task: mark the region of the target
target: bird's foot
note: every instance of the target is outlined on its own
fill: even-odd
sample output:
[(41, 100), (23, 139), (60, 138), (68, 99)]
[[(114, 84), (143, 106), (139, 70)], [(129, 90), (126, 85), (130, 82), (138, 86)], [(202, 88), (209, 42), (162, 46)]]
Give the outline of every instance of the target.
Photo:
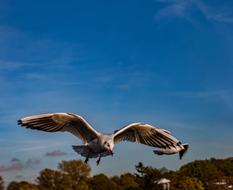
[(96, 163), (98, 166), (101, 160), (101, 157), (99, 157), (96, 162)]

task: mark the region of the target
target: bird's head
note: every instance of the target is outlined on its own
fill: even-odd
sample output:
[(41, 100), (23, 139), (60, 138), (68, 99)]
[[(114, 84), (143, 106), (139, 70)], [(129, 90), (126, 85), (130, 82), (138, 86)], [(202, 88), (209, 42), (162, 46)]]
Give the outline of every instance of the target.
[(113, 155), (113, 150), (114, 144), (112, 139), (111, 138), (107, 138), (103, 140), (103, 148), (111, 154)]

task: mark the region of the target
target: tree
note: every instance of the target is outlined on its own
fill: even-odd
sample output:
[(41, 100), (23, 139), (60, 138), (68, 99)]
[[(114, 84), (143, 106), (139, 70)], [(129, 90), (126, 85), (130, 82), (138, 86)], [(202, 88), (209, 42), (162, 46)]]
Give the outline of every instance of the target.
[(162, 176), (159, 170), (158, 169), (146, 166), (144, 166), (140, 161), (139, 164), (134, 167), (136, 167), (136, 171), (140, 174), (136, 174), (137, 182), (141, 188), (145, 190), (150, 189), (159, 189), (160, 187), (154, 182), (158, 180), (162, 177)]
[(127, 173), (120, 176), (120, 186), (125, 190), (133, 190), (140, 189), (139, 185), (136, 181), (136, 177), (133, 175), (129, 173)]
[(91, 169), (89, 165), (85, 163), (81, 160), (73, 160), (69, 161), (63, 161), (60, 163), (59, 163), (58, 167), (63, 173), (67, 174), (72, 177), (72, 180), (77, 181), (78, 183), (78, 181), (87, 179), (90, 175)]
[(196, 178), (185, 176), (180, 176), (175, 179), (175, 177), (172, 181), (171, 179), (171, 189), (176, 190), (204, 190), (203, 183), (199, 180)]
[(181, 167), (180, 171), (179, 172), (182, 176), (186, 176), (193, 177), (197, 178), (202, 181), (206, 189), (208, 182), (216, 178), (217, 175), (218, 177), (218, 171), (215, 165), (208, 160), (204, 160), (206, 161), (195, 161), (187, 164)]
[[(80, 160), (63, 161), (58, 164), (58, 170), (46, 169), (42, 170), (37, 178), (37, 185), (23, 181), (19, 182), (11, 182), (8, 186), (7, 190), (64, 190), (107, 190), (109, 189), (114, 190), (160, 190), (163, 188), (155, 182), (164, 177), (170, 180), (171, 189), (176, 190), (220, 190), (229, 189), (229, 186), (233, 185), (233, 159), (225, 159), (221, 160), (213, 159), (208, 160), (194, 161), (183, 166), (177, 171), (170, 171), (165, 168), (159, 170), (150, 166), (145, 166), (140, 162), (135, 167), (137, 172), (135, 174), (127, 173), (109, 178), (109, 177), (103, 174), (100, 174), (90, 177), (91, 167)], [(0, 190), (3, 190), (3, 180), (0, 176)]]
[(233, 176), (233, 160), (232, 158), (224, 159), (216, 159), (212, 158), (211, 157), (210, 162), (215, 165), (216, 168), (226, 176)]
[(37, 179), (37, 180), (41, 189), (64, 190), (62, 189), (71, 190), (77, 190), (75, 189), (84, 190), (88, 190), (89, 188), (88, 182), (91, 170), (89, 165), (85, 164), (83, 161), (79, 160), (72, 160), (70, 161), (62, 161), (62, 162), (58, 164), (58, 168), (60, 171), (49, 169), (45, 169), (40, 172), (40, 176)]
[(0, 190), (3, 190), (4, 188), (4, 182), (2, 177), (0, 175)]
[(60, 163), (59, 163), (58, 167), (64, 175), (68, 178), (69, 178), (69, 182), (71, 186), (73, 189), (86, 190), (89, 188), (88, 185), (91, 169), (89, 165), (85, 163), (81, 160), (73, 160), (69, 161), (63, 161)]
[(231, 189), (227, 186), (232, 186), (233, 184), (233, 176), (228, 176), (220, 175), (222, 176), (217, 176), (219, 177), (213, 180), (208, 183), (208, 187), (207, 190), (224, 190)]
[(117, 184), (106, 176), (107, 175), (102, 174), (98, 174), (98, 175), (93, 176), (91, 180), (90, 185), (92, 190), (110, 190), (108, 189), (115, 190), (119, 190), (121, 189), (118, 184)]
[(8, 185), (7, 190), (39, 190), (39, 187), (36, 185), (25, 181), (17, 182), (14, 181), (12, 182)]
[(39, 184), (40, 189), (47, 190), (59, 190), (68, 189), (66, 190), (72, 189), (70, 185), (70, 181), (69, 177), (68, 177), (62, 173), (58, 171), (50, 169), (45, 169), (40, 172), (40, 176), (37, 179), (37, 180)]

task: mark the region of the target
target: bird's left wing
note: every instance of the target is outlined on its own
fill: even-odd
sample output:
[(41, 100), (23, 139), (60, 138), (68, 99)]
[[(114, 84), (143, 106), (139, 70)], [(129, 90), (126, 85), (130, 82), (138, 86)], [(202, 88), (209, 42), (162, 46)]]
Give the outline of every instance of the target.
[(56, 132), (60, 131), (62, 132), (66, 131), (69, 132), (78, 137), (84, 142), (82, 143), (87, 143), (96, 138), (99, 134), (96, 130), (91, 127), (91, 126), (85, 119), (78, 115), (69, 113), (50, 113), (48, 114), (44, 114), (34, 115), (22, 118), (18, 120), (18, 124), (27, 128), (40, 130), (48, 132)]
[(176, 147), (181, 145), (181, 142), (171, 135), (169, 131), (162, 129), (156, 128), (148, 124), (138, 123), (133, 123), (115, 132), (112, 136), (115, 144), (116, 143), (123, 141), (129, 141), (139, 143), (150, 146), (154, 147), (163, 148), (167, 148)]

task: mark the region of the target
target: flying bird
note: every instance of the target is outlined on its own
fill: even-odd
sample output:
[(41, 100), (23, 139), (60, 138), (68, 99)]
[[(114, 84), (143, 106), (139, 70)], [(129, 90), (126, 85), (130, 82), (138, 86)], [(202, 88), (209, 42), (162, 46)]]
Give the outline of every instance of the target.
[(160, 150), (155, 150), (154, 153), (160, 155), (164, 154), (179, 153), (181, 158), (188, 148), (188, 144), (183, 144), (178, 140), (174, 137), (173, 137), (169, 131), (151, 126), (152, 125), (141, 123), (133, 123), (122, 128), (109, 135), (97, 131), (82, 117), (78, 115), (70, 113), (50, 113), (48, 114), (43, 114), (35, 115), (24, 117), (18, 120), (18, 124), (27, 128), (45, 131), (48, 132), (59, 132), (57, 131), (65, 132), (69, 132), (78, 137), (82, 140), (83, 144), (78, 146), (73, 146), (74, 151), (86, 158), (84, 163), (88, 163), (89, 158), (97, 158), (97, 166), (100, 162), (101, 158), (106, 156), (113, 155), (113, 151), (114, 145), (122, 141), (129, 141), (146, 145), (157, 148)]

